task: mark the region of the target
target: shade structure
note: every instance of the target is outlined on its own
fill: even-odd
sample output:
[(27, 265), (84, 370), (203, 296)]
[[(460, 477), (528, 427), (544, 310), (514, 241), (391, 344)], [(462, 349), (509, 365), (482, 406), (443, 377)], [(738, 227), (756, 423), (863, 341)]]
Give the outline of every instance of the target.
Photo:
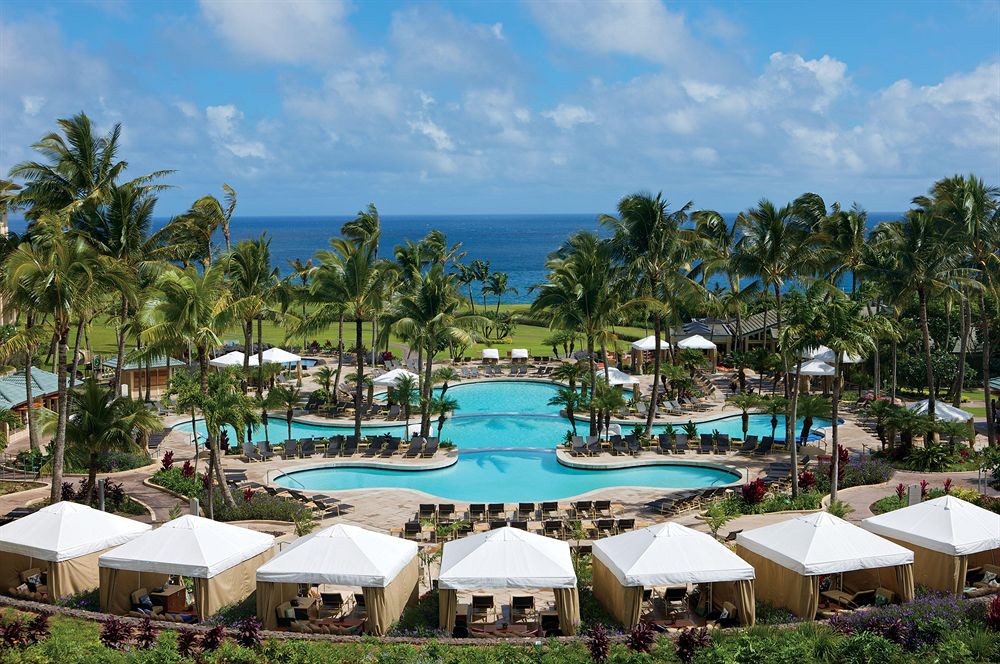
[(102, 555), (99, 560), (101, 571), (101, 605), (103, 610), (119, 613), (128, 612), (130, 594), (136, 589), (137, 575), (151, 574), (154, 578), (166, 575), (177, 575), (193, 578), (195, 582), (195, 600), (199, 614), (203, 617), (213, 614), (223, 606), (243, 599), (254, 590), (254, 571), (269, 558), (273, 550), (274, 536), (192, 515), (186, 515), (173, 520)]
[[(811, 360), (802, 364), (799, 370), (800, 375), (805, 376), (834, 376), (836, 372), (834, 367), (820, 360)], [(794, 372), (794, 369), (790, 369), (789, 372)]]
[[(819, 347), (804, 350), (801, 355), (802, 359), (818, 360), (832, 365), (836, 359), (836, 353), (831, 349), (824, 345), (820, 345)], [(847, 354), (845, 351), (841, 356), (841, 364), (847, 364), (860, 363), (865, 359), (860, 356)]]
[(505, 527), (444, 543), (438, 587), (443, 590), (440, 609), (441, 625), (449, 631), (454, 627), (455, 610), (457, 603), (456, 590), (540, 588), (552, 588), (555, 592), (561, 630), (565, 634), (574, 634), (579, 620), (579, 601), (576, 588), (577, 581), (568, 543), (510, 527)]
[(395, 386), (398, 381), (405, 377), (410, 377), (414, 382), (419, 381), (419, 375), (402, 368), (395, 368), (373, 379), (373, 384), (378, 385), (391, 386)]
[[(298, 355), (277, 347), (274, 347), (263, 351), (262, 356), (264, 363), (293, 364), (300, 362), (303, 359)], [(250, 361), (255, 364), (257, 355), (253, 354)]]
[(47, 574), (48, 597), (53, 599), (95, 588), (99, 586), (98, 559), (100, 554), (111, 548), (127, 542), (150, 530), (149, 525), (66, 501), (62, 501), (0, 527), (0, 591), (19, 586), (22, 582), (21, 573), (31, 569), (44, 570)]
[(348, 524), (338, 524), (299, 539), (257, 570), (257, 615), (267, 627), (276, 626), (276, 610), (280, 604), (297, 595), (298, 584), (356, 586), (363, 588), (367, 612), (366, 631), (383, 635), (399, 617), (406, 606), (417, 601), (419, 581), (418, 548), (415, 542), (393, 537)]
[(955, 497), (947, 495), (866, 519), (861, 524), (865, 529), (889, 539), (914, 552), (914, 578), (916, 583), (941, 591), (959, 594), (965, 589), (967, 572), (984, 564), (1000, 565), (1000, 515)]
[[(952, 422), (968, 422), (973, 420), (974, 416), (968, 412), (938, 400), (935, 403), (935, 409), (934, 416), (936, 420)], [(905, 406), (910, 410), (918, 414), (925, 415), (929, 412), (929, 401), (927, 399)]]
[(232, 351), (223, 355), (210, 360), (209, 364), (214, 367), (243, 366), (245, 357), (243, 352), (238, 351)]
[(487, 348), (482, 350), (482, 359), (488, 359), (499, 360), (499, 351), (494, 348)]
[(515, 348), (511, 350), (511, 359), (526, 359), (529, 357), (528, 350), (523, 348)]
[(678, 348), (706, 350), (716, 350), (717, 346), (715, 343), (704, 337), (696, 334), (682, 340), (677, 343)]
[(797, 517), (765, 527), (740, 533), (737, 537), (737, 553), (755, 568), (758, 598), (790, 609), (799, 617), (811, 619), (816, 615), (819, 599), (819, 582), (822, 575), (867, 572), (871, 574), (854, 574), (853, 583), (860, 587), (884, 587), (897, 593), (904, 602), (913, 598), (913, 552), (824, 511)]
[[(628, 374), (616, 368), (610, 367), (608, 370), (608, 384), (612, 386), (631, 385), (640, 383), (639, 378)], [(598, 376), (603, 378), (603, 371), (599, 371)]]
[[(656, 339), (655, 335), (650, 335), (632, 343), (631, 346), (634, 350), (645, 351), (656, 351)], [(670, 348), (670, 344), (666, 340), (660, 339), (660, 349), (663, 350)]]
[(596, 541), (593, 545), (594, 573), (594, 594), (604, 606), (628, 628), (638, 622), (643, 588), (692, 584), (728, 584), (728, 588), (720, 588), (713, 600), (733, 599), (742, 624), (752, 624), (755, 618), (753, 580), (755, 575), (753, 567), (711, 536), (673, 522), (668, 522)]

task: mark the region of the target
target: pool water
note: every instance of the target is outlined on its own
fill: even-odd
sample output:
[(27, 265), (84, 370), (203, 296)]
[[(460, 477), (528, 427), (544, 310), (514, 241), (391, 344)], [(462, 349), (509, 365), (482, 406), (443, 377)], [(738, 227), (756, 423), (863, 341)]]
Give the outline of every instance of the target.
[(651, 466), (610, 471), (581, 470), (560, 465), (553, 453), (537, 451), (479, 451), (460, 454), (457, 464), (445, 469), (419, 472), (352, 468), (321, 468), (290, 473), (276, 478), (275, 483), (284, 487), (333, 490), (391, 488), (416, 489), (448, 500), (477, 502), (509, 502), (555, 500), (609, 487), (626, 486), (669, 488), (695, 488), (728, 484), (741, 479), (739, 475), (722, 469), (693, 465)]
[[(557, 499), (611, 486), (638, 486), (662, 488), (689, 488), (731, 483), (737, 477), (724, 470), (704, 466), (679, 464), (614, 470), (586, 470), (569, 468), (558, 463), (555, 451), (573, 425), (558, 413), (559, 408), (547, 403), (560, 386), (544, 382), (494, 380), (485, 382), (450, 385), (448, 395), (457, 400), (460, 408), (445, 423), (439, 437), (454, 442), (460, 450), (458, 463), (446, 469), (419, 472), (384, 469), (344, 468), (320, 468), (289, 473), (275, 478), (277, 485), (318, 490), (340, 490), (364, 488), (411, 488), (448, 499), (487, 502)], [(353, 434), (353, 426), (319, 424), (292, 420), (291, 438), (322, 437)], [(728, 434), (733, 438), (742, 438), (742, 423), (739, 414), (697, 424), (699, 432)], [(270, 416), (265, 437), (273, 443), (289, 438), (288, 422), (283, 418)], [(771, 421), (768, 415), (750, 415), (748, 433), (761, 437), (771, 435)], [(405, 424), (364, 425), (364, 435), (388, 434), (403, 437)], [(776, 437), (784, 438), (784, 418), (778, 418)], [(587, 435), (587, 421), (577, 421), (578, 435)], [(255, 441), (264, 440), (266, 432), (261, 427), (252, 434)], [(176, 426), (178, 430), (191, 432), (190, 422)], [(204, 423), (198, 420), (195, 429), (204, 437)], [(813, 426), (826, 427), (831, 421), (818, 419)], [(654, 426), (653, 434), (663, 433), (665, 425)], [(622, 425), (623, 433), (629, 433), (633, 425)], [(684, 430), (675, 423), (674, 429), (678, 434)], [(237, 440), (230, 430), (230, 441)]]

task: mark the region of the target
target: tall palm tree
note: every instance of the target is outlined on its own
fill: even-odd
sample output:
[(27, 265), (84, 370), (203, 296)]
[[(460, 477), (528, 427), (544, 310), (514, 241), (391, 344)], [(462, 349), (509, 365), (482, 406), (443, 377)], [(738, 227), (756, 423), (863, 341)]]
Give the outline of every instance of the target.
[(698, 234), (682, 227), (693, 203), (689, 203), (672, 212), (662, 194), (636, 193), (624, 197), (618, 202), (617, 217), (602, 214), (601, 223), (614, 229), (611, 241), (616, 256), (623, 261), (628, 279), (637, 284), (636, 297), (652, 315), (655, 342), (653, 374), (653, 394), (646, 421), (646, 434), (650, 433), (658, 402), (657, 391), (660, 385), (663, 324), (676, 314), (678, 301), (700, 292), (695, 283), (687, 275)]
[(559, 387), (556, 394), (547, 401), (548, 405), (557, 406), (565, 410), (572, 427), (573, 435), (577, 435), (577, 429), (575, 417), (575, 412), (583, 404), (584, 400), (580, 393), (574, 387)]
[[(12, 238), (8, 224), (8, 213), (17, 211), (21, 206), (17, 194), (22, 187), (12, 181), (0, 179), (0, 241), (4, 245), (0, 260), (5, 260), (7, 256), (21, 242), (15, 233)], [(0, 296), (0, 324), (6, 324), (5, 305), (4, 299)]]
[(273, 403), (285, 409), (286, 416), (287, 432), (287, 439), (292, 440), (292, 427), (294, 410), (299, 407), (301, 396), (301, 390), (288, 386), (280, 386), (271, 390), (270, 394), (274, 396)]
[(116, 396), (113, 391), (100, 384), (93, 378), (87, 378), (72, 394), (71, 417), (67, 425), (67, 456), (76, 458), (88, 467), (88, 503), (93, 501), (100, 455), (111, 451), (139, 451), (137, 437), (146, 435), (162, 426), (158, 416), (140, 404), (126, 397)]
[(460, 375), (453, 367), (448, 366), (441, 367), (434, 371), (432, 378), (434, 384), (441, 384), (440, 396), (443, 397), (445, 396), (451, 383), (458, 383), (461, 379)]
[(834, 266), (830, 273), (831, 281), (836, 284), (840, 277), (848, 273), (851, 275), (851, 296), (856, 294), (859, 283), (861, 269), (864, 263), (867, 250), (867, 212), (856, 203), (848, 210), (837, 210), (823, 221), (823, 227), (827, 240), (827, 249), (830, 256), (834, 258)]
[(762, 398), (760, 395), (745, 393), (732, 394), (726, 399), (726, 403), (740, 410), (741, 414), (741, 424), (743, 440), (746, 440), (749, 428), (749, 418), (750, 412), (758, 408), (762, 402)]
[(188, 370), (174, 371), (170, 380), (166, 396), (174, 399), (174, 408), (177, 413), (185, 412), (190, 414), (191, 422), (192, 441), (195, 450), (194, 465), (197, 471), (199, 455), (199, 438), (196, 427), (196, 411), (200, 409), (203, 395), (200, 379), (197, 373)]
[[(200, 271), (193, 267), (172, 269), (162, 274), (156, 282), (156, 292), (146, 305), (145, 313), (147, 326), (139, 336), (147, 344), (184, 344), (194, 348), (198, 366), (200, 389), (206, 395), (209, 389), (209, 351), (223, 344), (220, 337), (228, 327), (241, 318), (239, 311), (234, 308), (232, 294), (226, 287), (224, 266), (212, 265)], [(232, 507), (236, 504), (227, 488), (221, 465), (216, 463), (219, 453), (218, 438), (210, 427), (207, 432), (210, 462), (225, 502)]]
[[(208, 379), (201, 403), (201, 407), (211, 451), (209, 461), (209, 476), (215, 476), (218, 481), (218, 489), (222, 496), (225, 504), (230, 508), (235, 508), (235, 502), (224, 479), (218, 447), (218, 442), (224, 427), (229, 427), (234, 433), (240, 447), (246, 440), (246, 433), (259, 425), (260, 419), (257, 413), (257, 405), (253, 399), (242, 393), (239, 383), (238, 370), (230, 369), (212, 372)], [(208, 487), (209, 509), (210, 518), (214, 518), (214, 501), (215, 493), (210, 482)]]
[(821, 395), (811, 395), (807, 394), (799, 397), (797, 408), (797, 417), (802, 419), (803, 423), (799, 437), (803, 443), (807, 440), (812, 428), (815, 419), (830, 417), (832, 408), (830, 399)]
[(442, 436), (443, 427), (447, 417), (459, 409), (459, 402), (453, 398), (442, 396), (432, 397), (429, 406), (429, 411), (432, 415), (436, 415), (438, 428), (437, 432), (439, 437)]
[(257, 380), (256, 397), (261, 398), (263, 391), (263, 355), (262, 320), (271, 313), (271, 306), (279, 285), (278, 269), (271, 267), (270, 239), (263, 232), (257, 240), (241, 240), (228, 256), (226, 266), (235, 307), (241, 310), (244, 339), (244, 375), (249, 375), (254, 321), (257, 326)]
[(413, 402), (418, 399), (419, 391), (418, 380), (411, 375), (407, 374), (399, 377), (396, 381), (394, 388), (394, 392), (396, 397), (399, 402), (403, 412), (406, 430), (405, 435), (408, 440), (409, 436), (409, 423), (411, 418)]
[[(293, 299), (299, 299), (301, 306), (301, 316), (304, 321), (307, 316), (307, 299), (306, 294), (309, 282), (309, 274), (313, 264), (312, 259), (308, 259), (303, 262), (299, 257), (293, 260), (288, 258), (288, 263), (294, 272), (287, 277), (290, 284), (293, 279), (299, 279), (301, 283), (291, 291)], [(303, 332), (302, 345), (303, 352), (307, 346), (307, 338)]]

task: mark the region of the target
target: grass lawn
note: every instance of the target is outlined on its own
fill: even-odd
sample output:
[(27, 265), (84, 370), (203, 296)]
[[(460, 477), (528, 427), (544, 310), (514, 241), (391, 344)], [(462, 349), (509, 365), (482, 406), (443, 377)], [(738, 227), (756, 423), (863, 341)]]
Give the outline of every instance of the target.
[(43, 484), (32, 482), (18, 482), (0, 481), (0, 495), (5, 495), (22, 491), (24, 491), (44, 486)]

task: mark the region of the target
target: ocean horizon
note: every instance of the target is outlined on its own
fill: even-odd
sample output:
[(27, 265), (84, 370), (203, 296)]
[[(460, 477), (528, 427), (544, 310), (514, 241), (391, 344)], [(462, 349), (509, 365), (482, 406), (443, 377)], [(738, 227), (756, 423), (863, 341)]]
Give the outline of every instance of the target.
[[(382, 231), (380, 253), (391, 258), (393, 247), (408, 241), (416, 242), (435, 228), (445, 233), (450, 244), (461, 243), (466, 262), (478, 259), (490, 262), (491, 270), (507, 272), (510, 286), (517, 290), (504, 297), (504, 303), (529, 304), (533, 298), (531, 287), (544, 282), (546, 257), (560, 246), (572, 232), (585, 230), (607, 233), (597, 222), (599, 214), (574, 213), (566, 214), (521, 214), (381, 215)], [(356, 215), (248, 216), (236, 214), (231, 225), (231, 238), (234, 243), (244, 239), (255, 239), (265, 232), (271, 239), (272, 262), (284, 275), (290, 272), (290, 263), (296, 259), (307, 260), (318, 251), (328, 249), (330, 238), (337, 236), (343, 223)], [(902, 212), (868, 212), (869, 226), (902, 217)], [(23, 219), (11, 219), (9, 225), (14, 232), (23, 232), (26, 224)], [(169, 218), (157, 217), (154, 223), (158, 229), (166, 224)], [(737, 213), (723, 213), (724, 218), (731, 224)], [(479, 301), (478, 287), (472, 288)], [(216, 241), (222, 243), (221, 232)], [(491, 295), (487, 301), (496, 303)]]

